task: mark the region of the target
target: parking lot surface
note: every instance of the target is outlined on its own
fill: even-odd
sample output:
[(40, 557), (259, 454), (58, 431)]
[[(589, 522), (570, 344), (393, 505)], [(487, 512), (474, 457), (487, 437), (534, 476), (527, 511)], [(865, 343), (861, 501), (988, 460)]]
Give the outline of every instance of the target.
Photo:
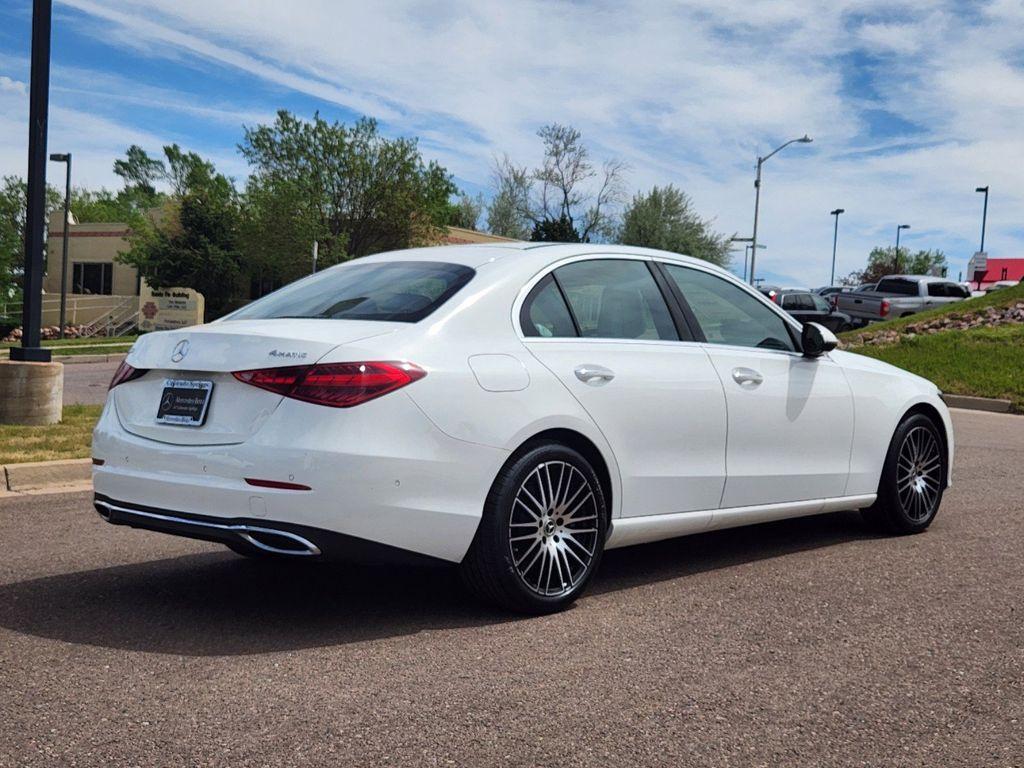
[(106, 525), (92, 510), (87, 493), (0, 500), (0, 766), (392, 765), (1009, 766), (1024, 763), (1024, 418), (955, 411), (958, 446), (955, 481), (931, 530), (917, 537), (879, 538), (865, 534), (856, 513), (841, 513), (709, 534), (608, 553), (593, 588), (571, 611), (544, 618), (511, 617), (471, 603), (448, 569), (397, 569), (248, 561), (216, 546)]
[(104, 403), (109, 385), (114, 373), (120, 364), (118, 360), (113, 361), (64, 364), (64, 392), (63, 401), (65, 405), (79, 404), (84, 405), (100, 405)]

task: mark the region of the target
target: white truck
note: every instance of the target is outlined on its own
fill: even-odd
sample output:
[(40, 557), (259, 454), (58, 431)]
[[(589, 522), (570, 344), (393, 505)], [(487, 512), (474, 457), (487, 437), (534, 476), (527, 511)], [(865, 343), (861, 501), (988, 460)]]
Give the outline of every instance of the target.
[(970, 298), (970, 291), (960, 284), (945, 278), (917, 275), (891, 275), (882, 278), (873, 291), (861, 291), (837, 294), (837, 309), (847, 314), (858, 324), (903, 317), (937, 306)]

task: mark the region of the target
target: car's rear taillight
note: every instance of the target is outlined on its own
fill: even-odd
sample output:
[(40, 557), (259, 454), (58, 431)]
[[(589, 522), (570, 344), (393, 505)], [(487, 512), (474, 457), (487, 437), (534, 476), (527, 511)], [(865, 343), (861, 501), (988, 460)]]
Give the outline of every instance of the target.
[(427, 372), (414, 364), (403, 362), (349, 362), (241, 371), (232, 374), (237, 380), (295, 399), (326, 406), (344, 408), (355, 406), (403, 387), (425, 376)]
[(880, 305), (880, 316), (885, 317), (890, 313), (891, 307), (890, 302), (886, 300), (883, 300)]
[(108, 389), (109, 390), (119, 385), (138, 378), (146, 374), (148, 369), (136, 369), (123, 361), (116, 370), (110, 383)]

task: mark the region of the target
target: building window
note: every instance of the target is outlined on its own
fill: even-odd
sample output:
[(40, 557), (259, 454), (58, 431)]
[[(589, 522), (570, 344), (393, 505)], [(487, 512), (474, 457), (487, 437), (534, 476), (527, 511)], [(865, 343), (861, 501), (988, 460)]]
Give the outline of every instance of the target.
[(112, 295), (112, 264), (106, 263), (80, 263), (73, 263), (72, 292), (77, 294)]

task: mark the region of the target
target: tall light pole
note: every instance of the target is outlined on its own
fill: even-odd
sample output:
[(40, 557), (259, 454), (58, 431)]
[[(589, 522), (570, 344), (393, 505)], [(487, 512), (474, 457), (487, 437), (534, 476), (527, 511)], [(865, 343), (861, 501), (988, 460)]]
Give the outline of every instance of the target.
[(894, 265), (894, 270), (893, 274), (899, 274), (900, 236), (902, 230), (909, 230), (911, 227), (907, 224), (901, 224), (897, 226)]
[(41, 346), (41, 326), (43, 257), (43, 238), (45, 223), (46, 168), (51, 25), (52, 9), (51, 0), (34, 0), (33, 4), (30, 82), (27, 198), (25, 232), (25, 264), (23, 278), (23, 333), (20, 347), (11, 348), (10, 359), (14, 361), (39, 362), (51, 362), (51, 352)]
[[(748, 262), (751, 250), (752, 250), (752, 244), (745, 245), (745, 257), (743, 277), (744, 281), (748, 280), (747, 279)], [(767, 246), (762, 244), (757, 244), (757, 248), (762, 250), (767, 248)]]
[(71, 179), (72, 158), (71, 153), (54, 153), (49, 156), (51, 161), (66, 163), (66, 187), (64, 203), (61, 286), (59, 324), (59, 336), (62, 340), (65, 336), (67, 286), (67, 277), (69, 238)]
[(984, 193), (983, 216), (982, 220), (981, 237), (979, 252), (984, 254), (985, 248), (985, 237), (987, 213), (987, 208), (989, 193), (989, 186), (976, 187), (976, 193)]
[(829, 286), (833, 286), (835, 283), (835, 271), (837, 247), (838, 223), (839, 215), (845, 212), (845, 209), (838, 208), (831, 211), (830, 214), (835, 217), (834, 237), (833, 244), (832, 264), (831, 277)]
[(757, 169), (755, 181), (755, 206), (752, 239), (750, 270), (750, 283), (755, 284), (755, 270), (757, 250), (757, 237), (759, 210), (759, 203), (763, 164), (773, 156), (793, 143), (810, 143), (814, 140), (806, 134), (802, 137), (787, 141), (765, 156), (757, 158)]

